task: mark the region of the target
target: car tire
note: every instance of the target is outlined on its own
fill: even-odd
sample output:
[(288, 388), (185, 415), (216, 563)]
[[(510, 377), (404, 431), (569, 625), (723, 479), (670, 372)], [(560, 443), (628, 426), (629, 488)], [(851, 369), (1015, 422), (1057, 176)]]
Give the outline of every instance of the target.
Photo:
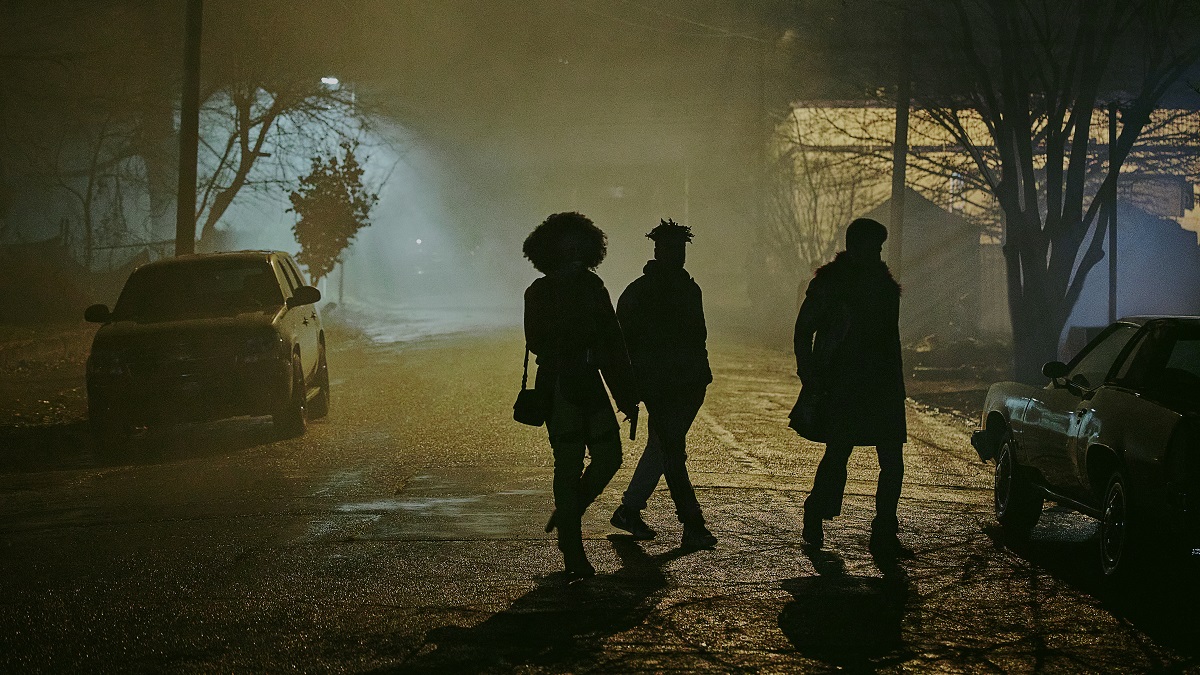
[(292, 356), (292, 382), (288, 399), (282, 403), (279, 411), (273, 415), (273, 423), (277, 436), (281, 438), (293, 438), (302, 435), (305, 431), (307, 426), (306, 389), (304, 377), (300, 359), (298, 354)]
[(129, 425), (114, 417), (103, 413), (89, 414), (88, 425), (91, 431), (91, 440), (94, 445), (97, 458), (106, 459), (113, 459), (125, 453), (130, 445), (131, 435)]
[(994, 483), (994, 503), (997, 520), (1002, 527), (1011, 534), (1026, 537), (1037, 523), (1041, 514), (1044, 500), (1040, 491), (1023, 475), (1015, 457), (1015, 441), (1010, 437), (1003, 441), (997, 453)]
[(89, 400), (88, 425), (93, 442), (94, 452), (98, 458), (109, 459), (117, 457), (126, 452), (131, 439), (130, 426), (114, 415), (102, 401)]
[(1100, 569), (1105, 579), (1112, 581), (1125, 579), (1131, 566), (1131, 559), (1136, 558), (1136, 527), (1132, 518), (1129, 506), (1127, 477), (1121, 469), (1116, 469), (1109, 477), (1102, 496), (1099, 533), (1099, 547)]
[(325, 345), (323, 340), (319, 346), (317, 369), (315, 377), (318, 393), (308, 406), (308, 416), (313, 419), (325, 418), (328, 414), (330, 403), (330, 386)]

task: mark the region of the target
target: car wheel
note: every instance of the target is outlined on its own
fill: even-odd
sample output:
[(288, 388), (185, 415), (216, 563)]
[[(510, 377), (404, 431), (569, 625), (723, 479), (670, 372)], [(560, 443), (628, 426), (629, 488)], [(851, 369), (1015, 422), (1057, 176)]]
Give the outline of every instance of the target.
[(307, 423), (306, 398), (306, 389), (302, 366), (298, 355), (294, 355), (292, 359), (292, 384), (289, 398), (281, 404), (280, 410), (273, 415), (273, 422), (277, 435), (281, 438), (292, 438), (302, 435), (306, 429)]
[(1043, 498), (1039, 490), (1021, 474), (1020, 468), (1015, 459), (1014, 442), (1010, 437), (1001, 444), (996, 460), (994, 488), (994, 503), (997, 520), (1006, 531), (1021, 536), (1027, 536), (1040, 517), (1043, 505)]
[(325, 345), (323, 341), (319, 346), (317, 370), (316, 375), (316, 383), (318, 390), (318, 395), (310, 402), (308, 413), (311, 418), (318, 419), (328, 415), (330, 402), (330, 387)]
[(98, 418), (90, 420), (90, 426), (95, 452), (98, 457), (105, 459), (111, 459), (116, 458), (127, 452), (132, 438), (130, 426), (118, 419), (102, 416)]
[(95, 454), (99, 457), (107, 459), (118, 456), (127, 450), (131, 437), (131, 427), (113, 414), (102, 401), (89, 400), (89, 430), (92, 437)]
[(1105, 578), (1112, 579), (1122, 578), (1129, 568), (1134, 531), (1130, 526), (1131, 521), (1127, 490), (1127, 480), (1123, 472), (1119, 469), (1114, 471), (1107, 482), (1101, 506), (1101, 515), (1099, 533), (1101, 570)]

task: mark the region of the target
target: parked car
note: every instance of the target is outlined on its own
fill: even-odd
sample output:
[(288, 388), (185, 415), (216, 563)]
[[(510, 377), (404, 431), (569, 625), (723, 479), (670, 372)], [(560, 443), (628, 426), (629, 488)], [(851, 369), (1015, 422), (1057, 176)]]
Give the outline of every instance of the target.
[(88, 321), (105, 324), (96, 333), (87, 363), (87, 387), (90, 425), (100, 451), (122, 450), (133, 431), (140, 427), (250, 415), (270, 415), (280, 436), (296, 436), (304, 433), (308, 419), (327, 415), (330, 398), (325, 336), (316, 303), (321, 298), (319, 290), (307, 284), (293, 258), (284, 252), (244, 251), (185, 256), (157, 261), (137, 268), (129, 277), (114, 308), (93, 304), (84, 314)]
[(1049, 362), (1042, 372), (1051, 381), (1042, 388), (1007, 381), (993, 385), (986, 397), (981, 427), (971, 440), (983, 459), (995, 459), (994, 503), (997, 520), (1006, 531), (1025, 536), (1037, 523), (1046, 499), (1100, 520), (1100, 569), (1107, 578), (1124, 576), (1132, 559), (1159, 545), (1185, 555), (1200, 555), (1200, 330), (1200, 317), (1134, 317), (1115, 322), (1090, 342), (1069, 363)]

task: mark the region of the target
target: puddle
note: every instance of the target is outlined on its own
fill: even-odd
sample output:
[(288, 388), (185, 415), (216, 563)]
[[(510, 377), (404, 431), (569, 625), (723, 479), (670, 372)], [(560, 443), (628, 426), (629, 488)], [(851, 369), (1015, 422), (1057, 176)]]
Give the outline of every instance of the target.
[(458, 506), (479, 501), (480, 497), (460, 497), (456, 498), (436, 498), (397, 500), (388, 499), (362, 503), (340, 505), (336, 509), (341, 512), (354, 512), (405, 511), (426, 511), (448, 507), (452, 510)]

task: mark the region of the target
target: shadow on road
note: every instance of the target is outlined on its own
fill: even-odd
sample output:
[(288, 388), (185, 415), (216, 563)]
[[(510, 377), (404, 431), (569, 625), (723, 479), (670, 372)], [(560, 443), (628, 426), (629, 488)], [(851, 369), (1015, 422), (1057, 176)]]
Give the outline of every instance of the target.
[(1133, 625), (1155, 642), (1192, 658), (1200, 657), (1200, 622), (1195, 618), (1200, 604), (1200, 585), (1197, 561), (1169, 557), (1162, 553), (1147, 556), (1126, 582), (1118, 583), (1103, 578), (1099, 571), (1099, 544), (1095, 536), (1083, 540), (1067, 541), (1040, 539), (1022, 539), (1009, 535), (997, 525), (983, 528), (993, 542), (1081, 592), (1092, 596), (1099, 600), (1104, 608)]
[(794, 597), (781, 610), (778, 621), (781, 631), (802, 655), (842, 669), (867, 670), (905, 662), (911, 658), (902, 638), (902, 622), (909, 592), (907, 576), (894, 561), (876, 560), (884, 574), (882, 578), (847, 575), (844, 561), (834, 552), (805, 548), (804, 552), (814, 565), (818, 575), (784, 580), (781, 586)]
[(86, 420), (58, 424), (0, 427), (0, 473), (31, 473), (45, 471), (78, 469), (91, 467), (157, 464), (238, 451), (273, 442), (275, 438), (269, 419), (237, 418), (213, 423), (185, 425), (152, 430), (131, 439), (123, 450), (102, 454), (97, 452)]
[(603, 659), (605, 670), (622, 670), (615, 656), (602, 645), (606, 638), (641, 625), (654, 608), (653, 596), (667, 587), (668, 581), (662, 570), (663, 565), (685, 553), (680, 548), (654, 556), (646, 554), (639, 543), (627, 537), (615, 535), (608, 537), (623, 564), (619, 571), (568, 584), (564, 574), (556, 573), (539, 580), (536, 588), (518, 599), (507, 609), (470, 628), (451, 626), (431, 630), (420, 648), (402, 663), (378, 672), (469, 672), (518, 670), (529, 667), (561, 670), (592, 669)]

